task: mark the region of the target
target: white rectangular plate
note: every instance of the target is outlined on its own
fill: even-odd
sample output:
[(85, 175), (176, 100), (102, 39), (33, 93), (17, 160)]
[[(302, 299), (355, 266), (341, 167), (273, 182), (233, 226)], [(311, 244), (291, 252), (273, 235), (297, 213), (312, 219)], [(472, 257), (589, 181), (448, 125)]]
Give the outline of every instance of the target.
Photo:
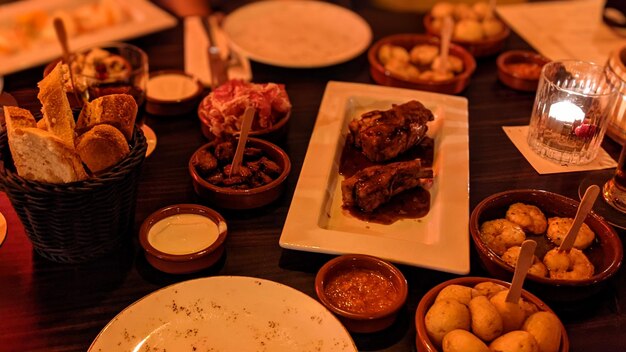
[[(373, 255), (393, 262), (466, 275), (469, 271), (469, 237), (468, 232), (469, 196), (468, 105), (466, 98), (419, 91), (370, 85), (329, 81), (325, 91), (297, 186), (279, 242), (281, 247), (290, 249), (334, 254), (355, 253)], [(365, 112), (376, 109), (387, 110), (394, 104), (403, 103), (413, 99), (420, 101), (435, 114), (435, 120), (429, 124), (429, 136), (435, 140), (435, 152), (433, 165), (434, 183), (430, 190), (431, 198), (430, 210), (426, 216), (420, 219), (404, 219), (389, 225), (365, 222), (349, 215), (342, 210), (341, 183), (342, 177), (337, 173), (349, 121)]]
[[(144, 35), (176, 25), (177, 20), (166, 12), (146, 0), (117, 0), (120, 6), (124, 7), (130, 14), (131, 19), (119, 24), (101, 28), (93, 31), (77, 35), (69, 39), (70, 50), (76, 50), (88, 47), (93, 47), (107, 42), (124, 40)], [(61, 56), (61, 46), (56, 40), (40, 40), (32, 43), (30, 47), (9, 55), (0, 55), (0, 75), (4, 75), (49, 62)], [(37, 11), (43, 11), (49, 14), (59, 11), (75, 8), (80, 5), (84, 5), (95, 1), (75, 0), (59, 0), (55, 1), (43, 0), (27, 0), (0, 6), (0, 24), (13, 23), (18, 16)]]

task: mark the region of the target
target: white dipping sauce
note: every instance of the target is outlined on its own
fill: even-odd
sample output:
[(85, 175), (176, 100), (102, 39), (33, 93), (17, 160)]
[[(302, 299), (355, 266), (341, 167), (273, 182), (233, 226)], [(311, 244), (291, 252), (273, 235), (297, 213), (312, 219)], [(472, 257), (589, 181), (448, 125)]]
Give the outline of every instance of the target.
[(198, 86), (195, 80), (187, 76), (173, 73), (174, 74), (163, 74), (155, 76), (148, 81), (146, 91), (149, 98), (161, 100), (175, 100), (173, 101), (184, 99), (190, 97), (195, 94), (198, 89)]
[(193, 253), (208, 247), (218, 239), (218, 235), (226, 224), (220, 223), (220, 226), (210, 219), (204, 216), (196, 214), (177, 214), (163, 219), (155, 223), (150, 229), (148, 233), (148, 242), (155, 248), (160, 251), (165, 253), (181, 255)]

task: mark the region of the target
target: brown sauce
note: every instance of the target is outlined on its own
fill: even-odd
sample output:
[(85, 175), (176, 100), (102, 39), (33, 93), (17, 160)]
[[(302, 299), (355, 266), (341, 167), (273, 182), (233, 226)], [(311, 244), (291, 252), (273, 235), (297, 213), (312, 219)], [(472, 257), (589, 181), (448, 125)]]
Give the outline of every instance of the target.
[(328, 298), (333, 305), (339, 308), (350, 312), (372, 314), (385, 310), (392, 306), (399, 296), (398, 292), (391, 280), (378, 271), (358, 268), (341, 271), (326, 284), (324, 290)]
[[(387, 203), (382, 205), (371, 212), (364, 212), (357, 208), (343, 206), (344, 211), (358, 219), (369, 222), (384, 224), (391, 224), (402, 219), (418, 219), (427, 215), (430, 209), (430, 193), (421, 187), (417, 187), (401, 193), (395, 196)], [(423, 166), (432, 166), (432, 162), (434, 157), (434, 140), (426, 136), (421, 143), (411, 148), (394, 159), (381, 163), (375, 163), (371, 161), (357, 148), (349, 140), (345, 143), (340, 160), (339, 173), (346, 178), (367, 167), (401, 161), (413, 160), (417, 158), (422, 159)]]

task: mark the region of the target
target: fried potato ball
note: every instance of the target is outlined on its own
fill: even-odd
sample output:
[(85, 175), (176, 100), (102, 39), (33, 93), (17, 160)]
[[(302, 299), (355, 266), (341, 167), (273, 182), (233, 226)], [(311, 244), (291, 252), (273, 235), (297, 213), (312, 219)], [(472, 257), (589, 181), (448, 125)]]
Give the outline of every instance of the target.
[(435, 301), (425, 316), (425, 324), (428, 335), (436, 345), (441, 346), (444, 336), (451, 331), (457, 329), (470, 330), (470, 316), (469, 309), (463, 304), (455, 300), (447, 299)]
[(482, 39), (484, 35), (484, 31), (481, 23), (476, 20), (470, 19), (464, 19), (457, 22), (454, 28), (453, 39), (457, 40), (468, 41), (477, 41)]

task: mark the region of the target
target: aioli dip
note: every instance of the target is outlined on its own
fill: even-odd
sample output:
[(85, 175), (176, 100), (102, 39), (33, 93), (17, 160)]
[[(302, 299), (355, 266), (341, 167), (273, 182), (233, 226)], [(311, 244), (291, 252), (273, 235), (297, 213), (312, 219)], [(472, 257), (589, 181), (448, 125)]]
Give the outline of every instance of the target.
[(223, 229), (224, 224), (220, 222), (220, 226), (210, 219), (205, 216), (196, 214), (176, 214), (163, 219), (155, 223), (150, 229), (147, 236), (148, 242), (156, 249), (165, 253), (179, 255), (190, 254), (199, 251), (208, 247), (218, 239), (219, 234)]
[(150, 78), (147, 84), (146, 94), (149, 98), (167, 101), (176, 101), (191, 97), (198, 91), (198, 85), (193, 78), (181, 74), (171, 73), (166, 74), (161, 74)]

